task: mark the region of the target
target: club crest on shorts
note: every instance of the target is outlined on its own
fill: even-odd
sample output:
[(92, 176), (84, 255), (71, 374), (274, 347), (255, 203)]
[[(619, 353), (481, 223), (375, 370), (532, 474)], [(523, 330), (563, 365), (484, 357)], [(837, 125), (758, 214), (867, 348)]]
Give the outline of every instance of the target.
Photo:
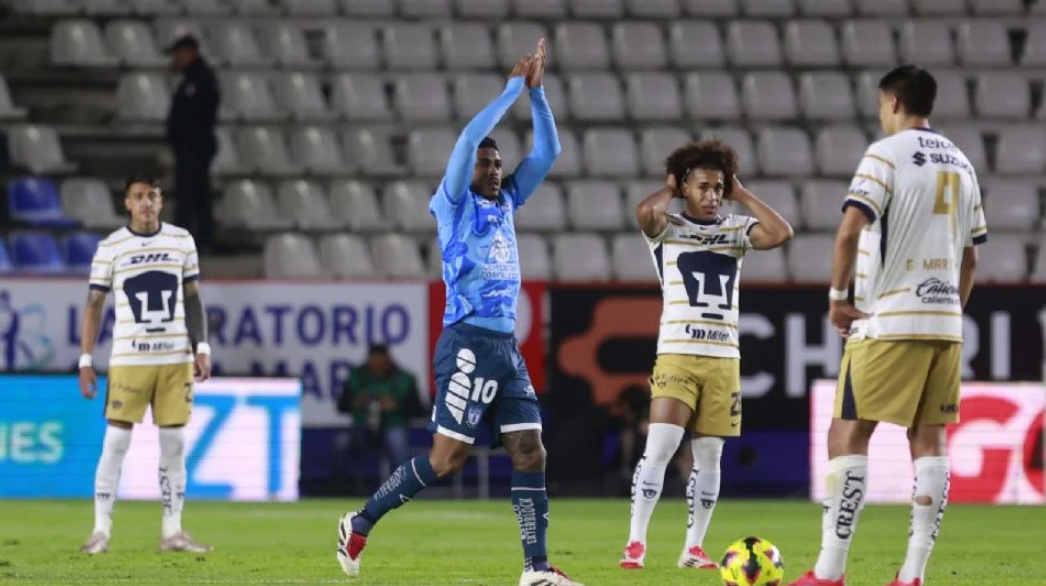
[(469, 406), (467, 413), (466, 422), (469, 428), (474, 428), (478, 424), (482, 415), (482, 406)]

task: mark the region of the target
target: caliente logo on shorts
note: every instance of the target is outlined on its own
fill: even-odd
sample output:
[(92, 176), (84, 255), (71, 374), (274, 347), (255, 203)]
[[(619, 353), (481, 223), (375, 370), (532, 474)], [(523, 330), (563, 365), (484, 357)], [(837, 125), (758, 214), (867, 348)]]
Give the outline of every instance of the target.
[[(475, 354), (471, 349), (463, 348), (457, 353), (456, 360), (457, 371), (451, 376), (444, 400), (449, 411), (457, 422), (461, 424), (469, 402), (486, 404), (490, 404), (497, 394), (499, 386), (497, 380), (488, 380), (481, 377), (472, 378), (471, 376), (477, 365)], [(473, 426), (479, 421), (470, 417), (469, 424)]]

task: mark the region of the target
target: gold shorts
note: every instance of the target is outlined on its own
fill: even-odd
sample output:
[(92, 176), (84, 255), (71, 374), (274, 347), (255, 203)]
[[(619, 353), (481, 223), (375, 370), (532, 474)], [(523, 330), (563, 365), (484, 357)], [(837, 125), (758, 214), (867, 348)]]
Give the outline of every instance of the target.
[(159, 426), (177, 426), (187, 424), (192, 410), (194, 377), (192, 363), (141, 366), (133, 365), (111, 366), (108, 375), (105, 414), (106, 419), (131, 423), (141, 423), (147, 407), (151, 406), (153, 421)]
[(848, 343), (843, 356), (837, 388), (834, 415), (837, 419), (888, 422), (907, 427), (922, 425), (943, 425), (958, 422), (961, 374), (962, 343), (933, 340), (912, 340), (890, 341), (866, 339)]
[(740, 436), (741, 410), (741, 393), (739, 359), (677, 354), (663, 354), (657, 356), (650, 382), (653, 398), (667, 397), (679, 400), (689, 406), (696, 415), (694, 429), (697, 433), (713, 436), (730, 437)]

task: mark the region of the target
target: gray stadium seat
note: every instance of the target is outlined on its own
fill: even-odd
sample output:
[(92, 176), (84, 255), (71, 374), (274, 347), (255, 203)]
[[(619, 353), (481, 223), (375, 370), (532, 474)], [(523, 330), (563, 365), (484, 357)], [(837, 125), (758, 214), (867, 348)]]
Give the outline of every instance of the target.
[(287, 229), (292, 226), (291, 221), (278, 212), (271, 188), (263, 183), (250, 180), (241, 180), (226, 183), (223, 194), (216, 207), (216, 215), (224, 226), (234, 228), (248, 228), (254, 230), (272, 230)]
[(566, 15), (567, 0), (512, 0), (516, 15), (523, 18), (544, 18), (553, 19), (557, 17), (562, 17)]
[(398, 163), (392, 148), (389, 132), (385, 129), (375, 128), (358, 128), (354, 127), (347, 130), (342, 137), (342, 142), (347, 160), (354, 162), (359, 169), (364, 173), (371, 176), (399, 176), (406, 172), (404, 166)]
[(351, 232), (380, 232), (389, 230), (390, 226), (383, 216), (378, 204), (378, 200), (372, 185), (358, 180), (337, 180), (331, 183), (330, 193), (331, 209), (333, 215), (341, 222), (348, 226)]
[(555, 272), (559, 281), (609, 281), (612, 277), (612, 267), (608, 256), (604, 239), (597, 235), (589, 233), (556, 234), (552, 243)]
[(323, 44), (323, 53), (327, 62), (336, 69), (375, 70), (381, 65), (382, 59), (374, 28), (367, 22), (342, 21), (324, 27)]
[(342, 11), (346, 14), (352, 16), (386, 17), (390, 17), (395, 13), (396, 3), (385, 0), (340, 0)]
[(741, 277), (742, 283), (782, 283), (788, 281), (788, 276), (786, 256), (783, 248), (779, 247), (771, 250), (751, 250), (746, 253), (742, 262)]
[(941, 133), (962, 151), (979, 174), (988, 174), (988, 160), (984, 141), (982, 135), (976, 128), (963, 126), (953, 127), (949, 126)]
[(427, 277), (418, 246), (414, 240), (399, 234), (386, 234), (372, 239), (372, 254), (375, 264), (386, 277), (397, 278), (413, 279)]
[(118, 20), (110, 23), (106, 28), (106, 40), (110, 53), (118, 59), (122, 64), (138, 68), (157, 68), (166, 67), (169, 63), (169, 59), (160, 54), (151, 30), (145, 23), (137, 21)]
[(1024, 280), (1027, 276), (1027, 248), (1022, 238), (1016, 235), (994, 232), (989, 234), (989, 242), (978, 248), (979, 258), (975, 279), (977, 283), (994, 281), (1003, 282)]
[(346, 227), (331, 211), (325, 192), (319, 184), (311, 181), (296, 179), (281, 182), (277, 189), (278, 207), (282, 216), (290, 219), (297, 228), (305, 231), (320, 230), (330, 230)]
[(908, 0), (855, 0), (855, 5), (857, 12), (863, 15), (874, 16), (905, 16), (908, 12)]
[(614, 182), (600, 180), (585, 180), (573, 182), (567, 186), (567, 210), (571, 226), (579, 231), (594, 230), (608, 231), (621, 229), (625, 225), (625, 220), (620, 189)]
[[(511, 22), (502, 24), (497, 28), (496, 39), (496, 49), (500, 65), (507, 70), (511, 69), (523, 56), (531, 53), (535, 50), (537, 39), (542, 38), (548, 39), (548, 31), (543, 25), (531, 22)], [(549, 47), (550, 50), (555, 50), (555, 47)], [(558, 63), (558, 54), (554, 53), (557, 57)]]
[(944, 71), (934, 74), (938, 87), (937, 98), (934, 105), (933, 115), (934, 119), (967, 119), (971, 118), (970, 98), (966, 80), (960, 72), (948, 71)]
[(118, 64), (118, 60), (109, 54), (100, 31), (95, 23), (89, 20), (63, 20), (54, 25), (51, 31), (50, 42), (50, 60), (52, 64), (63, 66), (99, 67), (113, 67)]
[(220, 176), (225, 175), (234, 175), (245, 174), (250, 171), (249, 166), (242, 162), (230, 127), (220, 127), (216, 129), (217, 145), (217, 153), (211, 167), (212, 173)]
[(318, 17), (329, 16), (333, 16), (337, 14), (337, 9), (336, 0), (280, 0), (280, 2), (288, 13), (293, 16), (314, 16)]
[(487, 25), (479, 23), (456, 23), (443, 27), (439, 32), (440, 45), (443, 63), (448, 70), (480, 69), (493, 69), (496, 64), (496, 56), (490, 31)]
[(588, 69), (603, 70), (608, 68), (610, 64), (610, 51), (607, 38), (603, 27), (598, 24), (589, 22), (568, 22), (556, 26), (554, 33), (555, 45), (551, 50), (555, 50), (558, 65), (565, 70), (584, 70)]
[(751, 136), (746, 129), (737, 127), (715, 127), (717, 128), (704, 129), (701, 133), (701, 139), (719, 138), (734, 149), (738, 156), (741, 176), (759, 174), (760, 164)]
[(165, 79), (158, 74), (132, 73), (121, 77), (117, 85), (116, 99), (117, 103), (117, 115), (121, 120), (130, 121), (159, 122), (165, 121), (170, 107), (170, 93)]
[[(878, 85), (881, 75), (879, 72), (874, 73), (870, 72), (861, 72), (856, 77), (856, 93), (855, 95), (858, 108), (858, 118), (878, 121), (879, 104), (878, 99), (879, 94)], [(936, 117), (936, 110), (934, 114)]]
[[(557, 123), (570, 119), (571, 115), (570, 101), (564, 83), (560, 77), (554, 73), (546, 72), (543, 81), (543, 85), (547, 101), (555, 117)], [(531, 105), (528, 91), (524, 91), (521, 97), (517, 100), (512, 109), (513, 114), (517, 119), (529, 122), (532, 118)], [(488, 102), (501, 93), (504, 87), (504, 78), (502, 78), (501, 88), (488, 98)]]
[(450, 0), (398, 0), (401, 12), (404, 17), (412, 19), (416, 18), (420, 19), (442, 17), (449, 17), (451, 12), (451, 4)]
[(235, 11), (241, 15), (273, 15), (278, 12), (278, 8), (269, 2), (271, 0), (227, 0), (227, 2), (235, 7)]
[(817, 20), (797, 20), (786, 23), (784, 27), (784, 46), (785, 56), (789, 64), (799, 67), (818, 67), (837, 66), (840, 61), (840, 52), (832, 26), (825, 21)]
[(316, 69), (322, 66), (320, 62), (311, 57), (303, 28), (294, 25), (277, 21), (260, 29), (260, 39), (265, 53), (278, 66), (300, 69)]
[(23, 120), (27, 115), (27, 110), (16, 106), (13, 102), (6, 79), (0, 74), (0, 121)]
[(612, 48), (615, 62), (620, 69), (630, 70), (639, 69), (663, 69), (667, 64), (668, 58), (662, 28), (653, 22), (619, 22), (612, 27)]
[(980, 186), (985, 193), (983, 203), (987, 223), (990, 230), (1018, 230), (1029, 231), (1034, 228), (1040, 217), (1039, 187), (1036, 180), (989, 177), (980, 180)]
[(385, 186), (382, 200), (385, 216), (393, 221), (398, 228), (408, 232), (433, 232), (437, 229), (435, 221), (428, 210), (429, 202), (435, 190), (430, 188), (424, 183), (416, 181), (395, 181)]
[(13, 0), (12, 7), (16, 13), (42, 15), (69, 15), (76, 14), (80, 9), (79, 1), (71, 0)]
[(687, 132), (676, 127), (651, 127), (641, 130), (639, 154), (643, 173), (649, 176), (661, 176), (665, 174), (665, 168), (664, 161), (672, 151), (693, 140), (692, 136)]
[(479, 18), (493, 20), (499, 20), (508, 16), (509, 10), (509, 0), (456, 0), (456, 5), (458, 13), (463, 17), (468, 18)]
[[(190, 15), (213, 16), (226, 16), (232, 14), (234, 9), (231, 4), (213, 0), (177, 0), (184, 6), (184, 10)], [(115, 0), (90, 0), (96, 2), (111, 2)]]
[(13, 163), (28, 168), (33, 174), (63, 174), (73, 172), (79, 167), (75, 164), (66, 160), (57, 134), (53, 128), (35, 125), (18, 125), (7, 128), (11, 159)]
[(962, 64), (972, 66), (1011, 66), (1011, 56), (1009, 38), (1007, 28), (1001, 21), (981, 19), (961, 23), (957, 28), (957, 50), (959, 59)]
[(852, 20), (844, 23), (842, 27), (842, 53), (845, 63), (854, 67), (881, 67), (885, 68), (894, 66), (897, 61), (897, 53), (891, 28), (886, 22), (878, 20)]
[(617, 234), (611, 241), (611, 251), (614, 274), (619, 281), (634, 281), (657, 282), (658, 278), (657, 270), (653, 264), (653, 257), (644, 239), (638, 233), (630, 233), (626, 234)]
[(822, 234), (797, 234), (787, 246), (787, 252), (789, 271), (793, 280), (799, 282), (820, 283), (829, 282), (832, 263), (833, 245), (834, 239), (832, 235)]
[(628, 13), (635, 17), (652, 18), (672, 18), (680, 16), (680, 4), (675, 0), (626, 0), (626, 6)]
[(996, 156), (995, 171), (1001, 174), (1041, 174), (1046, 166), (1046, 132), (1038, 125), (1005, 127), (999, 134)]
[(965, 15), (967, 11), (966, 0), (911, 0), (914, 11), (921, 16)]
[[(625, 188), (625, 202), (624, 212), (626, 217), (627, 225), (631, 234), (638, 235), (639, 225), (637, 215), (637, 209), (639, 205), (645, 198), (659, 190), (665, 186), (665, 182), (663, 178), (662, 179), (646, 180), (636, 180), (628, 182)], [(656, 175), (661, 176), (665, 174), (663, 166)]]
[(447, 165), (447, 160), (457, 140), (457, 134), (448, 128), (440, 127), (417, 129), (410, 133), (408, 141), (408, 159), (415, 174), (419, 176), (430, 177), (440, 177), (444, 175)]
[(177, 14), (180, 10), (180, 6), (176, 3), (165, 0), (130, 0), (136, 14), (143, 16), (152, 16), (172, 14)]
[(367, 73), (358, 73), (354, 74), (343, 74), (334, 78), (332, 94), (332, 110), (352, 121), (370, 120), (379, 121), (392, 119), (392, 111), (389, 105), (384, 83), (381, 77)]
[(408, 23), (394, 23), (386, 26), (383, 31), (382, 40), (383, 52), (386, 65), (392, 70), (423, 70), (430, 71), (436, 69), (438, 61), (438, 53), (435, 46), (432, 29), (428, 24)]
[(394, 99), (397, 110), (404, 120), (413, 121), (444, 121), (451, 118), (451, 105), (445, 80), (441, 75), (433, 73), (411, 73), (397, 76), (394, 85)]
[(763, 174), (771, 176), (808, 176), (813, 174), (814, 168), (813, 156), (809, 140), (805, 132), (797, 128), (785, 127), (766, 127), (759, 132), (758, 143), (758, 153), (759, 161)]
[(828, 176), (852, 176), (869, 144), (867, 137), (860, 129), (851, 125), (841, 125), (822, 128), (817, 131), (815, 137), (815, 153), (821, 174)]
[(290, 279), (309, 278), (318, 278), (324, 275), (316, 248), (312, 239), (300, 234), (285, 233), (268, 237), (264, 243), (263, 257), (264, 275), (269, 278), (286, 278)]
[(327, 273), (337, 278), (362, 279), (376, 277), (377, 271), (370, 257), (370, 249), (361, 237), (347, 234), (329, 234), (321, 237), (318, 242), (319, 256), (322, 265)]
[(683, 0), (684, 9), (688, 15), (702, 17), (706, 18), (711, 17), (728, 17), (735, 16), (739, 13), (740, 7), (740, 0)]
[(979, 117), (991, 119), (1025, 119), (1031, 114), (1031, 96), (1028, 81), (1019, 73), (987, 72), (978, 77), (976, 87), (976, 101)]
[(1046, 282), (1046, 239), (1040, 239), (1038, 243), (1036, 260), (1030, 277), (1033, 282), (1041, 283)]
[(77, 219), (88, 229), (115, 229), (125, 224), (126, 220), (115, 211), (111, 192), (104, 182), (98, 179), (88, 178), (71, 178), (63, 181), (60, 188), (63, 207), (67, 214)]
[(900, 57), (906, 63), (918, 62), (922, 67), (945, 66), (952, 66), (955, 62), (955, 51), (951, 33), (951, 27), (948, 22), (936, 20), (908, 20), (901, 25), (900, 46)]
[(201, 46), (201, 51), (208, 59), (214, 61), (216, 57), (210, 45), (209, 39), (204, 33), (204, 29), (200, 22), (192, 20), (172, 19), (163, 18), (155, 21), (156, 38), (160, 49), (171, 46), (177, 39), (185, 35), (191, 35), (197, 38)]
[(284, 136), (279, 130), (260, 126), (240, 128), (238, 135), (238, 150), (244, 163), (254, 171), (265, 175), (286, 176), (300, 174), (303, 170), (302, 166), (293, 161)]
[(846, 197), (849, 183), (845, 181), (821, 180), (812, 180), (802, 184), (800, 200), (805, 224), (810, 230), (819, 232), (834, 231), (840, 223), (842, 205)]
[[(577, 138), (573, 131), (567, 128), (561, 127), (557, 131), (561, 146), (561, 152), (549, 174), (550, 177), (561, 178), (574, 177), (582, 173), (582, 158)], [(527, 153), (533, 148), (533, 132), (528, 129), (524, 143), (524, 149)]]
[(799, 81), (799, 101), (804, 117), (809, 120), (853, 120), (855, 113), (855, 102), (852, 88), (849, 79), (845, 74), (837, 72), (816, 72), (801, 74)]
[(685, 90), (686, 104), (689, 117), (696, 120), (733, 120), (741, 117), (741, 102), (736, 83), (733, 76), (724, 72), (711, 71), (688, 74), (685, 79)]
[(556, 182), (544, 181), (524, 206), (515, 213), (515, 226), (521, 230), (544, 231), (550, 232), (563, 230), (566, 226), (567, 214), (561, 187)]
[(740, 4), (743, 11), (746, 15), (756, 17), (771, 17), (776, 18), (792, 16), (795, 12), (795, 7), (794, 0), (740, 0)]
[(552, 264), (548, 246), (544, 239), (541, 235), (524, 233), (517, 236), (517, 242), (521, 274), (523, 279), (549, 280), (553, 277)]
[(223, 21), (210, 27), (210, 45), (222, 60), (234, 67), (271, 67), (273, 63), (272, 59), (263, 55), (254, 32), (249, 26), (243, 23), (234, 21)]
[(297, 126), (291, 132), (291, 149), (297, 160), (301, 162), (307, 170), (315, 174), (326, 175), (348, 174), (355, 171), (355, 165), (351, 165), (346, 161), (337, 137), (335, 133), (331, 128), (324, 126)]
[(314, 73), (293, 72), (272, 76), (272, 83), (275, 89), (276, 100), (282, 111), (289, 113), (294, 120), (301, 120), (330, 121), (336, 119), (338, 115), (327, 106), (319, 80)]
[(974, 14), (979, 15), (1019, 15), (1023, 14), (1025, 9), (1023, 0), (970, 0), (970, 4)]
[[(504, 90), (505, 78), (489, 73), (463, 73), (455, 76), (452, 82), (452, 92), (454, 103), (454, 108), (458, 118), (469, 119), (474, 116), (485, 107)], [(526, 115), (529, 117), (529, 110)]]
[(593, 121), (621, 120), (625, 114), (624, 98), (618, 77), (611, 73), (603, 72), (579, 73), (571, 75), (568, 82), (570, 108), (576, 120)]
[(724, 66), (726, 62), (726, 50), (720, 32), (714, 22), (698, 20), (685, 20), (678, 22), (674, 22), (669, 25), (669, 51), (672, 62), (678, 69), (689, 69), (698, 67), (715, 69)]
[[(506, 176), (514, 171), (524, 157), (522, 143), (518, 134), (508, 126), (503, 125), (494, 129), (489, 135), (492, 138), (497, 142), (499, 153), (503, 162), (503, 176)], [(444, 155), (449, 157), (449, 149)]]
[(763, 120), (775, 120), (794, 119), (798, 117), (798, 107), (793, 84), (788, 75), (782, 72), (755, 72), (746, 74), (742, 79), (743, 103), (745, 111), (748, 117)]
[(576, 18), (620, 18), (624, 12), (624, 4), (623, 0), (569, 0), (572, 14)]
[(628, 74), (626, 78), (626, 97), (630, 114), (633, 119), (642, 121), (659, 120), (678, 120), (682, 114), (682, 98), (677, 81), (677, 75), (659, 72), (634, 72)]
[[(79, 3), (85, 13), (91, 16), (101, 16), (124, 15), (130, 14), (133, 10), (133, 6), (120, 0), (79, 0)], [(181, 0), (188, 8), (192, 0)]]
[[(1028, 31), (1023, 54), (1021, 60), (1021, 64), (1027, 66), (1041, 66), (1046, 64), (1046, 20), (1040, 19), (1033, 19), (1029, 24)], [(1036, 6), (1041, 6), (1046, 7), (1046, 3), (1041, 3)]]
[(223, 72), (219, 76), (222, 98), (222, 105), (239, 120), (252, 121), (273, 121), (286, 118), (285, 113), (278, 107), (267, 77), (262, 73)]
[(742, 67), (777, 67), (782, 65), (782, 51), (777, 30), (771, 22), (762, 20), (741, 20), (729, 22), (726, 29), (726, 47), (729, 60), (732, 65)]
[(634, 138), (629, 130), (621, 128), (595, 128), (585, 131), (583, 142), (583, 153), (586, 169), (590, 175), (601, 177), (622, 177), (635, 176), (639, 171), (639, 165)]
[(795, 188), (791, 183), (784, 181), (744, 181), (744, 186), (777, 212), (797, 230), (803, 223), (803, 217), (796, 199)]
[(854, 8), (851, 0), (798, 0), (798, 4), (799, 12), (807, 16), (822, 17), (850, 17), (854, 12)]

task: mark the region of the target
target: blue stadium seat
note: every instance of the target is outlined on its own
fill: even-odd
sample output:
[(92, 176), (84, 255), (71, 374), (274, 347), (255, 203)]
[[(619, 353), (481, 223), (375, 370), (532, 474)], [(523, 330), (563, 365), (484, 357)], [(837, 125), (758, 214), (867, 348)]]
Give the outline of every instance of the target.
[(7, 248), (4, 242), (0, 239), (0, 274), (5, 274), (13, 272), (14, 268), (11, 262)]
[(21, 272), (43, 274), (51, 274), (64, 272), (66, 268), (61, 256), (55, 239), (49, 234), (45, 232), (21, 232), (13, 235), (11, 239), (11, 249), (15, 267)]
[(91, 263), (99, 243), (103, 238), (100, 234), (88, 232), (78, 232), (66, 236), (62, 241), (62, 252), (69, 270), (81, 274), (86, 274), (90, 272)]
[(63, 210), (58, 189), (51, 181), (33, 177), (23, 177), (12, 181), (8, 186), (8, 207), (11, 218), (37, 227), (64, 228), (78, 227), (78, 220), (67, 217)]

